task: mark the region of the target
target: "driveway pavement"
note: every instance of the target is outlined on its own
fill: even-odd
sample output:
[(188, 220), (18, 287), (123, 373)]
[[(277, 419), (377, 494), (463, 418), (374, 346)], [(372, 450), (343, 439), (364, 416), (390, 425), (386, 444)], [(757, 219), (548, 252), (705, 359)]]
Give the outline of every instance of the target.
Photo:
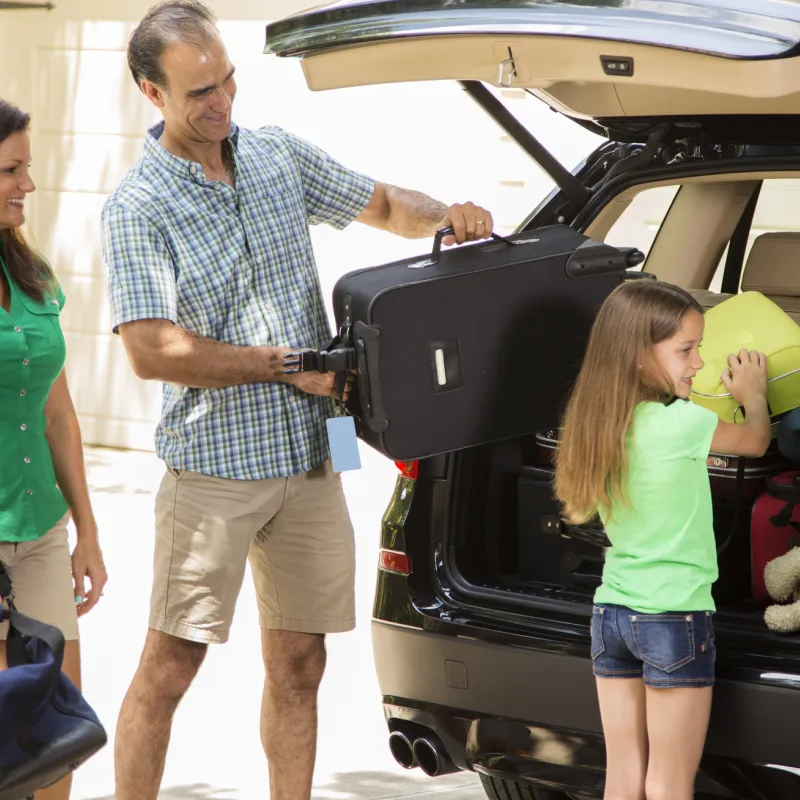
[[(463, 773), (431, 779), (416, 771), (407, 772), (398, 766), (389, 754), (378, 686), (373, 671), (369, 623), (375, 578), (379, 523), (395, 480), (395, 465), (362, 445), (362, 471), (344, 474), (345, 489), (354, 523), (357, 545), (357, 631), (329, 638), (328, 670), (321, 689), (319, 750), (313, 797), (317, 800), (384, 800), (410, 797), (443, 800), (478, 800), (485, 796), (474, 773)], [(114, 725), (122, 699), (136, 666), (146, 629), (152, 554), (153, 500), (163, 469), (154, 454), (87, 448), (87, 468), (110, 578), (103, 600), (82, 624), (85, 693), (114, 737)], [(268, 775), (257, 732), (262, 674), (255, 596), (248, 575), (238, 606), (229, 643), (211, 649), (203, 669), (176, 716), (160, 800), (251, 800), (268, 797)], [(112, 742), (77, 772), (73, 800), (112, 800), (113, 794)]]

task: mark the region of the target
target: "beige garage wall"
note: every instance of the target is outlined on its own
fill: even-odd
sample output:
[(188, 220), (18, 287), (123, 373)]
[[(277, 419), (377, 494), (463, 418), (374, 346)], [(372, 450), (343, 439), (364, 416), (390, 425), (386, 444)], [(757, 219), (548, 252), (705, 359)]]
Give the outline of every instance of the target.
[[(99, 213), (108, 194), (141, 153), (143, 132), (159, 117), (132, 83), (123, 54), (132, 28), (150, 4), (136, 0), (56, 0), (54, 11), (0, 11), (0, 96), (12, 100), (33, 114), (34, 177), (39, 187), (29, 206), (29, 224), (37, 245), (51, 259), (68, 296), (63, 322), (68, 342), (68, 372), (86, 443), (150, 450), (160, 405), (161, 386), (134, 377), (117, 337), (111, 335), (99, 245)], [(241, 126), (279, 124), (319, 144), (349, 165), (383, 180), (423, 190), (447, 202), (471, 199), (491, 208), (501, 229), (512, 230), (552, 187), (552, 183), (453, 83), (402, 85), (313, 93), (306, 89), (298, 62), (263, 56), (265, 12), (275, 19), (309, 4), (276, 0), (220, 0), (210, 3), (220, 18), (220, 28), (236, 69), (239, 88), (234, 117)], [(408, 242), (356, 225), (341, 234), (321, 227), (313, 233), (323, 287), (328, 297), (336, 278), (349, 270), (423, 252), (429, 242)], [(518, 91), (503, 95), (503, 100), (571, 167), (596, 145), (598, 140)]]

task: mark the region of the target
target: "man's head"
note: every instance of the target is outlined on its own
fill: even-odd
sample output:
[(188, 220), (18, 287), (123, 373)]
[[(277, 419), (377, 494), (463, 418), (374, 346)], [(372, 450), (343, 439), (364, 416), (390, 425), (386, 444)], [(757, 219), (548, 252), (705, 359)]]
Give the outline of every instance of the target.
[(151, 8), (132, 34), (127, 51), (128, 63), (135, 82), (155, 106), (160, 109), (172, 136), (195, 143), (209, 143), (223, 141), (231, 131), (231, 108), (236, 90), (232, 66), (215, 24), (215, 18), (211, 10), (196, 0), (165, 0)]

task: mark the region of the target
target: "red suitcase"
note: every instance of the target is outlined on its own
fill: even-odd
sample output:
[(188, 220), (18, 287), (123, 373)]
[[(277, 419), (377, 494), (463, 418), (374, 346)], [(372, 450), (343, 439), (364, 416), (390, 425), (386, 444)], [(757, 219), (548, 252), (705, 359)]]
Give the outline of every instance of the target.
[(767, 563), (800, 545), (800, 471), (782, 473), (767, 481), (768, 491), (758, 497), (753, 507), (751, 521), (751, 555), (753, 595), (755, 600), (766, 606), (773, 602), (766, 589), (764, 577), (764, 569)]

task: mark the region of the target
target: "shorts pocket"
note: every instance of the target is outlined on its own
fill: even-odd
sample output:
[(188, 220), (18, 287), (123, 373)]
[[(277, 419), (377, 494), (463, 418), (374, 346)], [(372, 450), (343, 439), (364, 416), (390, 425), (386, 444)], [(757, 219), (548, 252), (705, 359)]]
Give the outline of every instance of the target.
[(594, 606), (593, 606), (591, 625), (591, 658), (593, 662), (595, 660), (604, 653), (606, 648), (604, 640), (603, 627), (605, 609)]
[(712, 616), (713, 616), (712, 612), (705, 612), (705, 637), (701, 647), (701, 652), (715, 652), (715, 633)]
[(671, 673), (694, 660), (695, 656), (694, 619), (692, 614), (664, 614), (650, 615), (637, 613), (630, 616), (634, 641), (639, 651), (640, 658), (646, 663), (667, 673)]

